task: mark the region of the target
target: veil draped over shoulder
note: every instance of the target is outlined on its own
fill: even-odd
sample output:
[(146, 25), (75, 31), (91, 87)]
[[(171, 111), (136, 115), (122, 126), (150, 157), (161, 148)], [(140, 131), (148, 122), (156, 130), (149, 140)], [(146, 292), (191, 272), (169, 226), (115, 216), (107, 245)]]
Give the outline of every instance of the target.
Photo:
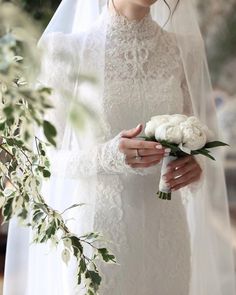
[[(93, 148), (103, 142), (107, 131), (103, 115), (102, 102), (104, 87), (104, 81), (106, 33), (106, 22), (101, 17), (102, 11), (107, 10), (106, 2), (97, 0), (63, 0), (60, 6), (43, 34), (39, 44), (46, 52), (42, 67), (42, 73), (38, 81), (54, 88), (52, 99), (57, 111), (50, 115), (50, 120), (54, 121), (57, 126), (59, 143), (56, 151), (50, 151), (53, 169), (57, 172), (52, 175), (51, 180), (43, 185), (43, 193), (50, 205), (61, 211), (75, 203), (87, 203), (88, 205), (69, 212), (67, 216), (69, 225), (72, 231), (79, 235), (93, 230), (96, 207), (97, 183), (97, 178), (100, 171), (96, 161), (96, 152)], [(192, 194), (185, 205), (188, 216), (189, 229), (191, 234), (192, 274), (190, 295), (235, 295), (235, 282), (230, 222), (229, 218), (227, 198), (223, 167), (220, 157), (216, 152), (217, 161), (204, 160), (204, 176), (201, 187), (196, 190), (182, 189), (181, 193), (185, 201), (187, 195)], [(186, 87), (189, 92), (192, 104), (192, 112), (214, 132), (217, 139), (218, 133), (215, 106), (211, 96), (212, 90), (203, 42), (191, 0), (180, 0), (178, 5), (171, 19), (166, 23), (170, 13), (163, 1), (159, 0), (152, 7), (151, 11), (153, 20), (175, 36), (182, 62), (186, 79)], [(53, 284), (57, 284), (58, 292), (53, 294), (69, 294), (73, 284), (73, 267), (68, 271), (61, 261), (60, 252), (48, 255), (47, 265), (42, 266), (41, 253), (49, 251), (47, 246), (29, 245), (31, 241), (31, 236), (28, 229), (20, 229), (14, 220), (10, 225), (9, 232), (4, 294), (8, 295), (23, 294), (32, 295), (32, 287), (39, 286), (40, 294), (44, 294), (44, 284), (48, 290), (55, 290)], [(96, 116), (98, 121), (87, 120), (83, 130), (76, 132), (72, 127), (70, 118), (73, 114), (73, 110), (78, 110), (78, 97), (86, 109), (92, 109)], [(55, 279), (42, 283), (35, 269), (40, 263), (45, 272), (54, 274)], [(97, 64), (95, 73), (90, 71), (89, 56), (91, 51), (95, 51), (97, 55)], [(71, 151), (76, 149), (77, 153), (73, 160), (77, 161), (78, 157), (85, 157), (79, 168), (74, 167), (71, 158)], [(96, 85), (84, 81), (84, 75), (96, 77)], [(87, 36), (93, 34), (98, 39), (95, 45)], [(173, 12), (177, 0), (168, 0)], [(84, 151), (91, 151), (89, 159), (84, 155)], [(77, 169), (76, 174), (80, 176), (75, 178), (73, 169)], [(69, 38), (74, 34), (73, 43)], [(67, 56), (63, 56), (63, 52), (68, 52)], [(87, 220), (83, 224), (79, 220)], [(99, 122), (99, 129), (95, 122)]]

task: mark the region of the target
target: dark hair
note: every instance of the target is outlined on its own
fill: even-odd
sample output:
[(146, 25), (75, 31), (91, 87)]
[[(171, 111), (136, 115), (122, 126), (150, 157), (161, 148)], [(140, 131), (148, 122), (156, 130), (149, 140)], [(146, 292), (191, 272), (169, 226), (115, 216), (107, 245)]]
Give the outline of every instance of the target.
[(165, 27), (165, 26), (169, 21), (173, 15), (177, 8), (180, 1), (181, 0), (176, 0), (176, 3), (174, 7), (173, 11), (171, 11), (171, 8), (168, 2), (166, 1), (168, 0), (163, 0), (165, 4), (166, 4), (168, 8), (170, 13), (169, 12), (169, 16), (163, 27)]

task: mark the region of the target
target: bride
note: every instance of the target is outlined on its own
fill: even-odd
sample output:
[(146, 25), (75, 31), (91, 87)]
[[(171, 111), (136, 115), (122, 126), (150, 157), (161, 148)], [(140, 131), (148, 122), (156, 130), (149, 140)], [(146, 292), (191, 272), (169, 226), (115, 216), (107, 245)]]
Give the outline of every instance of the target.
[[(52, 101), (56, 108), (48, 115), (58, 129), (58, 150), (52, 153), (52, 179), (43, 188), (50, 204), (59, 210), (64, 209), (75, 202), (83, 202), (91, 204), (88, 208), (75, 209), (67, 214), (69, 226), (75, 233), (80, 234), (90, 230), (102, 232), (112, 243), (111, 247), (118, 260), (118, 265), (100, 265), (103, 280), (99, 294), (108, 295), (234, 295), (235, 291), (229, 221), (227, 210), (227, 201), (222, 167), (219, 160), (213, 164), (193, 156), (184, 157), (172, 163), (165, 177), (173, 192), (173, 200), (168, 202), (159, 199), (155, 196), (160, 175), (160, 161), (171, 152), (155, 142), (146, 142), (139, 139), (147, 121), (154, 115), (175, 114), (196, 115), (217, 133), (214, 105), (209, 95), (211, 89), (202, 41), (190, 1), (134, 0), (111, 0), (102, 8), (98, 0), (64, 0), (42, 37), (40, 44), (45, 53), (39, 82), (53, 88)], [(19, 229), (15, 222), (10, 224), (5, 279), (4, 295), (35, 295), (39, 294), (62, 295), (85, 294), (76, 288), (74, 263), (66, 267), (61, 263), (60, 255), (46, 246), (30, 245), (31, 233), (27, 230)], [(72, 128), (68, 118), (69, 109), (75, 105), (65, 98), (68, 93), (96, 111), (99, 118), (99, 133), (91, 121), (78, 135)], [(95, 76), (98, 82), (95, 87), (78, 79), (79, 74)]]

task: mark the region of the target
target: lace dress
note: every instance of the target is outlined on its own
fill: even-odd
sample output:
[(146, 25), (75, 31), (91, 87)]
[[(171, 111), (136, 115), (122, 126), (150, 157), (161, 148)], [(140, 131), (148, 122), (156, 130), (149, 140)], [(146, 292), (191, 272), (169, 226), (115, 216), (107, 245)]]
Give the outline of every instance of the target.
[[(151, 116), (160, 114), (190, 113), (191, 109), (188, 91), (178, 50), (176, 45), (174, 36), (164, 31), (152, 19), (150, 15), (145, 16), (141, 21), (129, 21), (123, 17), (106, 13), (101, 14), (100, 22), (106, 23), (105, 65), (104, 92), (102, 105), (104, 112), (107, 131), (103, 144), (94, 147), (93, 151), (71, 152), (68, 160), (70, 164), (67, 174), (74, 178), (82, 175), (87, 176), (92, 175), (94, 171), (99, 172), (97, 176), (97, 194), (95, 207), (94, 230), (101, 231), (112, 243), (111, 248), (118, 259), (118, 265), (100, 265), (103, 279), (100, 295), (188, 295), (191, 281), (191, 267), (190, 236), (185, 208), (179, 192), (173, 192), (173, 201), (169, 202), (158, 199), (156, 195), (160, 175), (160, 164), (148, 169), (133, 169), (126, 165), (124, 155), (117, 149), (120, 130), (134, 128), (138, 124), (147, 122)], [(28, 281), (32, 284), (27, 286), (27, 278), (23, 279), (23, 289), (28, 291), (21, 291), (17, 281), (15, 287), (16, 292), (5, 292), (6, 295), (27, 294), (33, 295), (40, 294), (70, 295), (81, 294), (76, 292), (74, 288), (63, 289), (66, 278), (58, 279), (55, 273), (58, 267), (42, 255), (42, 250), (38, 248), (31, 252), (31, 266), (28, 270)], [(87, 65), (87, 70), (92, 71), (99, 66), (96, 49), (100, 41), (100, 26), (95, 25), (89, 34), (85, 44)], [(68, 42), (74, 42), (79, 45), (78, 39), (73, 40), (73, 36), (66, 37), (62, 34), (56, 34), (52, 42), (56, 43), (55, 47), (72, 56), (67, 47)], [(52, 80), (61, 75), (62, 71), (47, 62), (46, 66), (50, 71)], [(56, 119), (58, 130), (63, 130), (63, 122), (57, 119), (63, 117), (63, 106), (62, 104)], [(51, 60), (55, 61), (56, 55), (55, 51), (51, 56)], [(63, 161), (62, 153), (59, 161)], [(10, 251), (8, 255), (16, 255)], [(35, 284), (31, 283), (35, 277)], [(40, 283), (36, 280), (41, 277)], [(81, 220), (81, 224), (87, 220)]]
[[(148, 15), (140, 21), (129, 21), (122, 16), (112, 15), (103, 15), (107, 20), (107, 26), (105, 64), (105, 87), (103, 105), (109, 132), (106, 140), (116, 137), (103, 147), (100, 162), (105, 173), (99, 175), (98, 194), (95, 219), (94, 223), (96, 230), (101, 231), (114, 243), (112, 247), (120, 265), (102, 268), (103, 278), (101, 294), (110, 295), (189, 295), (190, 273), (190, 239), (184, 206), (178, 192), (174, 193), (172, 202), (164, 202), (155, 196), (159, 184), (160, 165), (146, 170), (138, 169), (131, 169), (124, 164), (124, 159), (117, 149), (116, 136), (121, 130), (133, 128), (140, 122), (145, 123), (154, 115), (163, 114), (186, 113), (190, 112), (189, 97), (177, 48), (173, 36), (163, 31)], [(96, 58), (96, 52), (90, 50), (90, 59)]]

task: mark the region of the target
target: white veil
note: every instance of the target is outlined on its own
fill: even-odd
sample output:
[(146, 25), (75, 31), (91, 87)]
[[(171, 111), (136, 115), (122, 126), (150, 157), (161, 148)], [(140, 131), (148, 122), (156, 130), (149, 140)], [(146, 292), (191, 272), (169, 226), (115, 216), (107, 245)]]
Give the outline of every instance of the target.
[[(205, 160), (204, 177), (201, 188), (193, 192), (193, 196), (186, 205), (192, 242), (192, 278), (190, 295), (235, 295), (235, 281), (231, 235), (227, 198), (223, 167), (220, 156), (216, 153), (217, 161)], [(57, 99), (64, 99), (57, 93), (54, 101), (61, 107), (61, 115), (60, 119), (65, 117), (65, 111), (74, 106), (73, 101), (78, 96), (78, 92), (81, 85), (78, 73), (90, 73), (86, 60), (87, 56), (83, 49), (86, 43), (87, 30), (92, 30), (95, 22), (103, 27), (104, 36), (100, 40), (97, 50), (97, 72), (93, 73), (98, 80), (96, 91), (88, 85), (82, 85), (82, 90), (86, 89), (83, 101), (87, 106), (91, 106), (102, 116), (101, 104), (96, 105), (102, 98), (103, 92), (104, 64), (106, 33), (106, 27), (99, 18), (102, 9), (106, 9), (106, 2), (97, 0), (63, 0), (53, 18), (42, 36), (42, 45), (51, 33), (59, 32), (67, 35), (74, 34), (78, 37), (78, 57), (80, 65), (75, 59), (70, 66), (64, 63), (61, 68), (57, 68), (56, 74), (71, 77), (71, 71), (76, 77), (71, 88), (71, 81), (64, 81), (60, 76), (58, 80), (69, 86), (65, 91), (70, 93), (73, 98), (71, 102), (62, 104)], [(192, 105), (192, 112), (211, 128), (218, 137), (218, 131), (215, 108), (211, 95), (212, 91), (204, 47), (193, 6), (190, 0), (180, 0), (170, 21), (166, 24), (170, 12), (162, 0), (158, 0), (151, 10), (153, 19), (167, 30), (175, 35), (182, 61)], [(44, 285), (58, 284), (58, 291), (51, 294), (69, 294), (71, 280), (68, 277), (66, 267), (60, 263), (60, 255), (50, 255), (46, 261), (41, 257), (42, 247), (32, 246), (28, 252), (26, 246), (29, 241), (28, 233), (15, 237), (15, 231), (20, 232), (13, 222), (10, 227), (7, 259), (5, 289), (4, 295), (27, 294), (37, 294), (31, 292), (31, 288), (37, 284), (41, 295), (44, 291)], [(67, 163), (65, 155), (65, 161), (57, 167), (57, 171), (63, 171), (62, 175), (56, 175), (45, 188), (46, 195), (51, 190), (49, 201), (55, 208), (64, 209), (73, 203), (84, 202), (91, 204), (88, 209), (75, 209), (68, 217), (74, 217), (70, 228), (79, 234), (93, 229), (94, 215), (96, 203), (96, 180), (97, 176), (96, 165), (92, 167), (94, 173), (85, 179), (82, 177), (76, 181), (67, 176)], [(94, 131), (94, 125), (88, 122), (84, 131), (85, 136), (75, 134), (67, 117), (62, 126), (59, 122), (60, 134), (60, 140), (59, 153), (68, 150), (71, 145), (82, 151), (102, 142), (103, 135)], [(43, 279), (55, 270), (55, 280), (43, 282), (36, 277), (35, 269), (44, 263), (48, 264)], [(13, 262), (18, 256), (15, 250), (15, 245), (25, 254), (25, 258), (17, 263), (17, 269)], [(47, 60), (47, 69), (55, 67), (53, 61), (56, 56), (51, 57), (51, 64)], [(87, 218), (87, 224), (80, 224), (80, 218), (84, 213)], [(172, 12), (176, 4), (176, 0), (168, 0)], [(48, 50), (54, 50), (57, 44), (49, 42)], [(50, 74), (44, 74), (44, 81), (50, 80)], [(69, 45), (62, 38), (63, 45), (69, 50)], [(24, 270), (24, 279), (19, 279), (19, 274)], [(61, 85), (57, 83), (55, 86), (59, 92)], [(183, 188), (182, 193), (184, 198), (187, 191)], [(24, 291), (16, 293), (15, 289)]]

